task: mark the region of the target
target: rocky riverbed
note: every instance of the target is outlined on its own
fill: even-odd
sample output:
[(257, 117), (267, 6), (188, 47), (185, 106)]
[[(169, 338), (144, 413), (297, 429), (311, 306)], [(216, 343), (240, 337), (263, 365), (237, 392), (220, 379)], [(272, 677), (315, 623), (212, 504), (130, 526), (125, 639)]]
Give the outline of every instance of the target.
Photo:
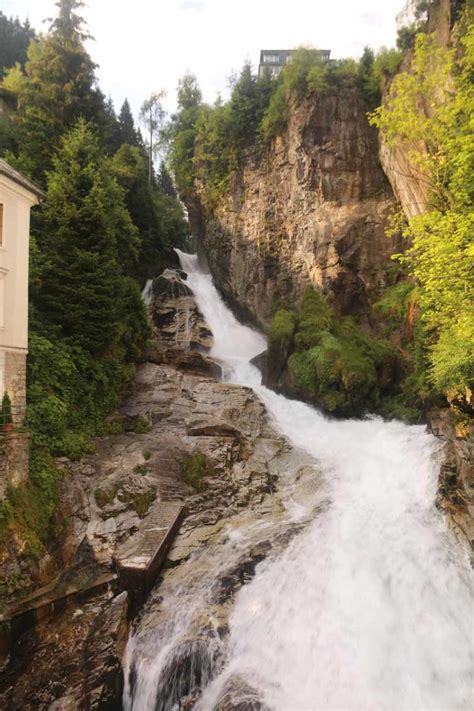
[[(263, 405), (250, 389), (220, 381), (220, 367), (206, 355), (213, 339), (179, 273), (170, 270), (155, 281), (150, 313), (156, 337), (144, 363), (138, 368), (132, 392), (120, 411), (112, 418), (127, 431), (96, 440), (96, 452), (75, 463), (62, 458), (58, 463), (65, 471), (61, 507), (67, 523), (62, 539), (62, 556), (71, 563), (63, 575), (80, 576), (84, 568), (113, 572), (116, 548), (140, 534), (140, 530), (153, 515), (158, 502), (176, 501), (185, 503), (187, 514), (171, 551), (160, 584), (152, 594), (143, 614), (143, 625), (155, 629), (167, 612), (160, 602), (175, 594), (194, 595), (194, 579), (205, 574), (206, 550), (225, 544), (227, 521), (239, 519), (245, 527), (267, 515), (273, 523), (265, 540), (251, 540), (236, 550), (222, 570), (212, 601), (223, 630), (232, 594), (253, 574), (256, 563), (264, 558), (274, 546), (283, 547), (290, 534), (279, 535), (278, 518), (283, 509), (276, 491), (276, 481), (285, 473), (298, 471), (302, 485), (314, 486), (314, 468), (308, 458), (295, 451), (270, 427)], [(87, 709), (120, 708), (123, 680), (121, 666), (129, 625), (127, 593), (114, 588), (69, 604), (44, 625), (40, 623), (22, 637), (4, 666), (0, 691), (0, 704), (11, 709)], [(208, 632), (204, 615), (196, 616), (196, 644)], [(197, 557), (202, 563), (189, 565), (189, 559)]]

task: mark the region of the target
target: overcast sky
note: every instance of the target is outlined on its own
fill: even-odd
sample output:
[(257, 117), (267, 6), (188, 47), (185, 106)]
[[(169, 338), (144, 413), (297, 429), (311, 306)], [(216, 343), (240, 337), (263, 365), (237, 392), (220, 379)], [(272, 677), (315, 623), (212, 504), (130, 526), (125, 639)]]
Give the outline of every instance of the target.
[[(84, 14), (95, 41), (89, 43), (90, 53), (99, 66), (98, 73), (101, 88), (107, 95), (111, 95), (118, 109), (126, 96), (136, 113), (147, 94), (160, 89), (167, 89), (167, 109), (174, 110), (177, 81), (187, 69), (196, 74), (206, 101), (213, 102), (218, 91), (226, 95), (229, 75), (240, 69), (246, 58), (257, 66), (260, 49), (280, 49), (306, 45), (331, 49), (331, 57), (359, 57), (365, 44), (377, 49), (383, 45), (394, 45), (396, 33), (395, 18), (405, 0), (88, 0)], [(48, 26), (41, 21), (55, 14), (54, 0), (0, 0), (0, 7), (4, 13), (27, 17), (36, 29), (43, 30)]]

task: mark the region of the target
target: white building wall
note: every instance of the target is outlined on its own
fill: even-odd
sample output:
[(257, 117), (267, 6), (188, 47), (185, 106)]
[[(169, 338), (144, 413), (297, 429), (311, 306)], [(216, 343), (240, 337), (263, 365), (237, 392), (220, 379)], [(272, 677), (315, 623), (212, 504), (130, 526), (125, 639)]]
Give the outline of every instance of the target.
[(0, 202), (3, 206), (3, 227), (2, 242), (0, 246), (0, 279), (3, 283), (0, 289), (0, 347), (26, 351), (28, 346), (28, 284), (29, 250), (30, 208), (37, 203), (36, 197), (5, 176), (0, 174)]
[(20, 425), (24, 416), (26, 404), (26, 358), (28, 346), (28, 289), (30, 210), (38, 201), (36, 196), (0, 172), (0, 202), (3, 206), (2, 230), (0, 248), (0, 400), (6, 390), (11, 397), (14, 422)]

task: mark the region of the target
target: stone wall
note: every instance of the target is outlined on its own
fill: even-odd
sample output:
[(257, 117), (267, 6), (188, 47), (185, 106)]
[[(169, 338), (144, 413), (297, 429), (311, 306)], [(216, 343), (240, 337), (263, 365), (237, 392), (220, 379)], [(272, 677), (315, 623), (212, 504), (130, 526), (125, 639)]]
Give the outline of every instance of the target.
[(0, 501), (5, 495), (9, 484), (16, 486), (26, 482), (28, 478), (29, 464), (29, 457), (30, 435), (26, 432), (14, 432), (6, 434), (0, 434)]
[(5, 391), (9, 394), (12, 404), (12, 409), (14, 424), (18, 425), (22, 424), (25, 416), (26, 406), (26, 352), (21, 352), (5, 351), (5, 368), (4, 383)]

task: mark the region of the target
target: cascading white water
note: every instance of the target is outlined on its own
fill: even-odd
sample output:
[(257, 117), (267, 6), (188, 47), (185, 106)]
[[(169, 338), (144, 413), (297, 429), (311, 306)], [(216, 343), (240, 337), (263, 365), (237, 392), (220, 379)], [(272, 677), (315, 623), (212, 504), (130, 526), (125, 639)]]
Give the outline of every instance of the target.
[[(474, 608), (468, 558), (434, 506), (438, 472), (437, 441), (422, 428), (373, 418), (362, 421), (331, 421), (306, 404), (284, 398), (261, 386), (259, 372), (248, 361), (263, 349), (265, 342), (259, 334), (239, 324), (221, 300), (209, 276), (200, 270), (196, 256), (178, 253), (197, 302), (215, 337), (211, 355), (226, 363), (228, 380), (251, 386), (265, 404), (277, 428), (293, 443), (320, 462), (331, 504), (277, 557), (269, 558), (258, 566), (255, 578), (238, 593), (230, 619), (227, 663), (205, 689), (198, 708), (211, 711), (230, 678), (238, 678), (257, 691), (266, 705), (274, 711), (324, 710), (391, 711), (464, 711), (473, 708), (474, 696)], [(143, 705), (137, 697), (132, 709), (152, 710), (155, 704)]]
[(153, 296), (153, 290), (152, 292), (153, 284), (153, 280), (149, 278), (146, 282), (144, 287), (142, 291), (142, 298), (146, 306), (148, 307), (151, 303)]

